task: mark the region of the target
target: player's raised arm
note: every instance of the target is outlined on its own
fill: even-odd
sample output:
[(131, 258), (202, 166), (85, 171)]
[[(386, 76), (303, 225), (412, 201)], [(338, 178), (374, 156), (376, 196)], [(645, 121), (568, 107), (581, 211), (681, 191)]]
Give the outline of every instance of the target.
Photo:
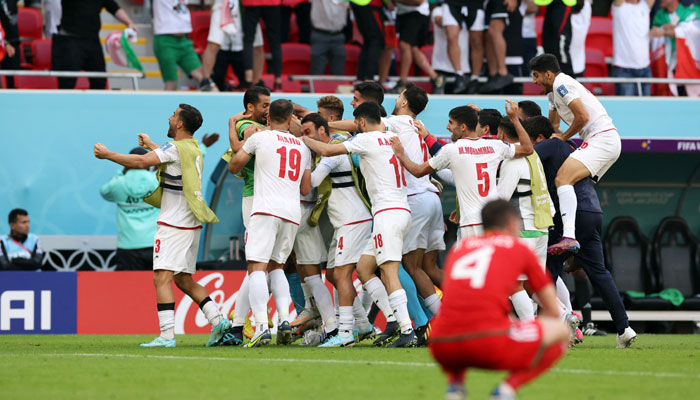
[(155, 152), (149, 152), (143, 155), (133, 154), (122, 154), (111, 151), (102, 143), (98, 143), (94, 145), (94, 154), (97, 159), (107, 159), (128, 168), (137, 169), (143, 169), (161, 164), (161, 162)]
[(242, 150), (235, 153), (234, 158), (233, 156), (229, 163), (228, 169), (231, 173), (235, 174), (239, 173), (242, 169), (250, 160), (253, 157), (245, 151)]
[(245, 140), (239, 140), (238, 132), (235, 125), (241, 120), (250, 118), (252, 114), (249, 114), (245, 111), (243, 111), (229, 118), (229, 138), (231, 149), (235, 154), (241, 149), (243, 145)]
[(574, 115), (574, 120), (567, 131), (561, 134), (553, 134), (552, 137), (555, 137), (563, 141), (565, 141), (569, 139), (582, 130), (590, 120), (590, 116), (588, 112), (584, 106), (583, 102), (581, 98), (577, 98), (572, 101), (568, 105), (570, 109)]
[(303, 197), (309, 194), (311, 190), (311, 171), (310, 169), (306, 169), (303, 174), (302, 177), (300, 184), (300, 193)]
[(418, 178), (435, 172), (436, 170), (432, 168), (428, 162), (421, 164), (417, 164), (411, 161), (408, 156), (405, 155), (404, 149), (399, 138), (397, 137), (392, 137), (391, 140), (392, 147), (396, 156), (404, 167), (407, 170), (413, 175)]
[(336, 130), (340, 130), (350, 132), (356, 131), (357, 127), (354, 119), (348, 119), (346, 120), (342, 120), (338, 121), (328, 122), (330, 128)]
[(329, 144), (318, 141), (309, 137), (302, 137), (302, 139), (309, 148), (313, 152), (322, 156), (327, 157), (343, 154), (349, 153), (345, 146), (341, 143)]
[(515, 145), (515, 157), (522, 157), (530, 155), (534, 152), (534, 147), (526, 131), (522, 125), (518, 116), (519, 108), (517, 102), (506, 99), (506, 113), (516, 129), (520, 145)]

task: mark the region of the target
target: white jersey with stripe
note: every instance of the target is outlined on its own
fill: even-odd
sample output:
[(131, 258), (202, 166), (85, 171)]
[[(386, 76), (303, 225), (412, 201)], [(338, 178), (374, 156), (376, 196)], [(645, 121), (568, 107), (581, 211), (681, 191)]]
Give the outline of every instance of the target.
[(612, 120), (603, 106), (597, 98), (586, 88), (580, 83), (573, 78), (563, 73), (559, 73), (556, 77), (553, 84), (553, 91), (548, 96), (550, 106), (550, 110), (556, 110), (562, 121), (571, 126), (574, 120), (574, 113), (569, 107), (570, 103), (576, 99), (580, 99), (589, 116), (589, 120), (579, 133), (581, 138), (586, 142), (591, 135), (603, 132), (607, 132), (615, 130)]
[(438, 170), (449, 168), (453, 174), (459, 202), (460, 220), (460, 227), (481, 224), (481, 210), (486, 203), (498, 198), (496, 183), (497, 168), (501, 160), (514, 158), (515, 146), (499, 140), (491, 140), (479, 138), (463, 138), (453, 143), (445, 145), (435, 157), (429, 160), (429, 164), (433, 169)]
[[(429, 157), (428, 149), (424, 142), (418, 133), (413, 118), (407, 115), (393, 115), (382, 119), (388, 130), (398, 135), (404, 148), (405, 153), (410, 160), (415, 163), (421, 164), (427, 161)], [(406, 175), (407, 193), (410, 196), (430, 190), (435, 187), (430, 181), (430, 177), (427, 175), (421, 178), (417, 178), (408, 172)]]
[(333, 187), (327, 203), (327, 211), (329, 219), (335, 229), (345, 225), (371, 221), (372, 217), (358, 193), (353, 180), (350, 161), (347, 155), (343, 154), (330, 157), (323, 157), (312, 174), (312, 184), (320, 184), (329, 174)]
[(375, 215), (379, 212), (391, 209), (404, 209), (410, 212), (410, 208), (407, 199), (406, 179), (408, 174), (392, 150), (390, 139), (398, 136), (392, 132), (373, 131), (359, 134), (343, 143), (348, 151), (359, 156), (360, 162), (360, 168), (366, 182), (367, 189), (372, 205), (372, 214)]
[(201, 223), (195, 216), (189, 206), (182, 190), (182, 170), (178, 150), (174, 145), (169, 142), (154, 150), (161, 163), (165, 164), (165, 168), (161, 175), (164, 179), (162, 193), (160, 213), (157, 222), (177, 228), (190, 228), (201, 227)]
[(261, 214), (274, 216), (299, 225), (301, 216), (300, 201), (300, 184), (304, 171), (311, 168), (311, 158), (309, 149), (297, 138), (286, 131), (270, 130), (259, 132), (250, 137), (243, 146), (242, 150), (251, 155), (255, 155), (255, 163), (254, 172), (255, 180), (253, 205), (251, 215)]

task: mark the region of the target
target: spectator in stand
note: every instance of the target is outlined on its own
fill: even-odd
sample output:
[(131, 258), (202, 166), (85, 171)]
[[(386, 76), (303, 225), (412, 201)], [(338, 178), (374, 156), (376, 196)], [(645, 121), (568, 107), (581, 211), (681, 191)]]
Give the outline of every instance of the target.
[(543, 22), (542, 41), (544, 52), (555, 55), (560, 65), (561, 71), (566, 74), (572, 76), (574, 75), (572, 64), (572, 59), (570, 49), (572, 38), (572, 33), (571, 14), (579, 11), (583, 6), (583, 0), (577, 0), (577, 4), (572, 7), (566, 6), (562, 0), (555, 0), (547, 6)]
[[(613, 77), (651, 77), (649, 47), (650, 43), (649, 30), (650, 12), (655, 0), (615, 0), (612, 7), (613, 27)], [(627, 96), (639, 96), (637, 84), (615, 84), (616, 95)], [(643, 84), (641, 95), (650, 96), (650, 84)]]
[(58, 32), (58, 26), (60, 25), (62, 13), (61, 6), (61, 0), (44, 0), (44, 5), (42, 14), (44, 26), (43, 29), (45, 38), (50, 39)]
[(154, 50), (165, 85), (165, 90), (172, 91), (177, 89), (178, 73), (178, 66), (198, 82), (198, 90), (203, 91), (211, 91), (213, 85), (203, 72), (202, 65), (193, 47), (193, 43), (187, 35), (192, 31), (190, 12), (183, 0), (153, 0), (153, 40)]
[[(485, 8), (485, 22), (488, 27), (486, 38), (486, 51), (488, 71), (488, 82), (481, 87), (480, 93), (489, 93), (498, 92), (513, 82), (513, 75), (509, 73), (506, 64), (507, 45), (504, 33), (508, 24), (513, 16), (512, 14), (518, 7), (519, 0), (487, 0)], [(522, 31), (520, 28), (514, 36), (520, 40)]]
[(361, 81), (368, 80), (374, 80), (374, 76), (378, 74), (380, 56), (385, 46), (383, 31), (383, 4), (382, 0), (371, 0), (367, 5), (361, 6), (351, 2), (351, 6), (358, 29), (363, 38), (363, 43), (358, 62), (357, 79)]
[[(456, 77), (462, 75), (462, 71), (455, 70), (448, 54), (448, 42), (445, 28), (443, 25), (443, 15), (445, 8), (439, 6), (432, 9), (433, 33), (433, 42), (434, 44), (431, 63), (435, 71), (440, 75)], [(459, 43), (461, 63), (466, 74), (470, 73), (469, 52), (469, 32), (463, 23), (460, 27), (458, 44)], [(445, 88), (446, 93), (454, 93), (455, 83), (446, 83)]]
[[(210, 77), (220, 91), (230, 91), (234, 89), (226, 81), (226, 76), (230, 65), (238, 79), (239, 85), (245, 82), (245, 65), (243, 59), (243, 37), (239, 1), (226, 1), (225, 7), (222, 0), (216, 0), (213, 6), (207, 43), (202, 59), (203, 76)], [(264, 55), (262, 31), (258, 23), (253, 44), (253, 82), (260, 82), (264, 61)], [(225, 13), (230, 13), (230, 18), (225, 18)], [(225, 24), (232, 25), (226, 28)]]
[(430, 77), (432, 84), (432, 94), (444, 94), (444, 79), (435, 72), (427, 59), (420, 49), (424, 45), (429, 34), (430, 24), (430, 9), (428, 0), (396, 0), (397, 18), (397, 28), (401, 61), (400, 70), (400, 80), (396, 86), (396, 93), (401, 93), (406, 85), (409, 71), (414, 62), (424, 72)]
[[(0, 26), (4, 31), (0, 40), (0, 44), (5, 44), (5, 56), (0, 59), (0, 69), (13, 70), (20, 70), (20, 55), (18, 50), (20, 41), (17, 23), (17, 0), (0, 0)], [(7, 75), (6, 80), (7, 88), (14, 88), (14, 77)]]
[(185, 0), (185, 3), (190, 11), (208, 10), (211, 9), (213, 1), (211, 0)]
[(339, 4), (332, 0), (311, 0), (310, 20), (312, 29), (310, 34), (311, 50), (311, 65), (310, 74), (315, 75), (324, 75), (327, 65), (331, 75), (344, 75), (346, 54), (344, 45), (345, 41), (344, 29), (347, 21), (349, 7), (345, 4)]
[[(514, 77), (519, 77), (523, 76), (524, 66), (522, 28), (522, 24), (524, 15), (519, 6), (516, 9), (508, 14), (507, 20), (508, 22), (504, 31), (503, 36), (507, 44), (506, 49), (506, 54), (505, 63), (508, 74)], [(511, 82), (500, 91), (504, 94), (511, 94), (518, 95), (522, 94), (522, 83)], [(502, 82), (504, 81), (501, 75)]]
[(10, 57), (14, 56), (15, 52), (15, 48), (9, 42), (5, 40), (5, 33), (3, 29), (2, 25), (0, 25), (0, 62), (4, 59), (6, 55)]
[(245, 80), (241, 88), (246, 89), (253, 85), (254, 71), (253, 50), (255, 38), (255, 34), (260, 18), (264, 21), (267, 39), (272, 57), (271, 64), (268, 64), (268, 69), (275, 75), (273, 87), (274, 90), (280, 90), (282, 82), (281, 77), (282, 72), (281, 29), (281, 0), (240, 0), (243, 7), (242, 16), (243, 40), (243, 54), (246, 71), (245, 74)]
[(382, 9), (383, 21), (382, 31), (384, 40), (384, 47), (380, 55), (378, 69), (378, 80), (386, 88), (391, 88), (391, 85), (388, 85), (388, 79), (390, 72), (391, 66), (394, 65), (393, 61), (397, 61), (396, 66), (400, 60), (395, 60), (395, 50), (398, 46), (398, 39), (396, 29), (396, 9), (393, 0), (386, 0)]
[(523, 0), (520, 5), (520, 10), (523, 16), (522, 27), (523, 61), (523, 66), (525, 74), (529, 76), (530, 72), (526, 64), (537, 54), (537, 45), (536, 22), (535, 18), (539, 9), (537, 5), (534, 4), (534, 0)]
[[(486, 27), (484, 22), (485, 18), (483, 0), (444, 0), (442, 16), (442, 24), (446, 32), (448, 43), (447, 49), (453, 68), (457, 73), (454, 93), (460, 93), (475, 94), (479, 92), (479, 83), (478, 79), (483, 66), (484, 52), (484, 31)], [(464, 22), (469, 32), (469, 39), (471, 66), (471, 79), (467, 79), (466, 75), (468, 70), (463, 65), (461, 59), (461, 49), (459, 45), (459, 33)]]
[(585, 44), (588, 31), (590, 26), (592, 13), (591, 0), (583, 0), (583, 5), (579, 12), (571, 14), (572, 35), (570, 47), (571, 61), (573, 73), (575, 78), (583, 77), (585, 71), (586, 57), (586, 53)]
[[(114, 261), (118, 270), (152, 270), (154, 237), (156, 232), (156, 224), (160, 210), (146, 203), (143, 198), (149, 196), (158, 186), (158, 180), (153, 172), (146, 169), (132, 169), (125, 167), (100, 188), (100, 194), (107, 201), (117, 203), (117, 248)], [(135, 147), (129, 154), (145, 155), (148, 151), (141, 147)]]
[[(61, 0), (62, 13), (61, 20), (57, 33), (52, 37), (52, 70), (61, 71), (88, 71), (105, 72), (105, 59), (99, 37), (99, 33), (101, 26), (100, 13), (103, 7), (128, 27), (138, 32), (137, 28), (125, 11), (113, 0), (86, 1), (82, 0)], [(77, 78), (58, 78), (58, 85), (60, 89), (74, 89)], [(89, 78), (90, 89), (105, 89), (107, 81), (105, 78)]]
[(0, 236), (0, 270), (35, 270), (40, 269), (42, 264), (43, 252), (39, 243), (39, 239), (36, 235), (29, 233), (30, 229), (30, 221), (27, 211), (22, 209), (17, 208), (12, 210), (9, 215), (8, 220), (10, 227), (10, 234)]
[(296, 17), (296, 23), (298, 31), (298, 43), (310, 44), (311, 24), (310, 16), (311, 8), (311, 2), (308, 0), (282, 0), (281, 17), (281, 42), (285, 43), (290, 41), (288, 36), (290, 32), (291, 18), (292, 11)]

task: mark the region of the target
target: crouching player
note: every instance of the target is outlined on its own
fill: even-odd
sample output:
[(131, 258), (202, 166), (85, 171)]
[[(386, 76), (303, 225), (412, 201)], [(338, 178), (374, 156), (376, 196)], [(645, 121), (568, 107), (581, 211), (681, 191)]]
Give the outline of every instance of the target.
[[(446, 270), (442, 288), (444, 293), (442, 306), (432, 325), (433, 329), (429, 342), (431, 353), (448, 377), (447, 399), (461, 399), (465, 397), (464, 379), (467, 368), (511, 371), (510, 375), (492, 392), (492, 399), (512, 399), (520, 386), (536, 378), (555, 363), (566, 351), (571, 332), (567, 325), (558, 319), (559, 314), (554, 287), (532, 251), (517, 239), (523, 226), (516, 210), (507, 201), (497, 200), (485, 205), (482, 211), (484, 235), (467, 238), (453, 247), (446, 261)], [(508, 299), (521, 273), (527, 275), (531, 286), (541, 301), (542, 309), (537, 320), (513, 322), (509, 317), (510, 305)]]

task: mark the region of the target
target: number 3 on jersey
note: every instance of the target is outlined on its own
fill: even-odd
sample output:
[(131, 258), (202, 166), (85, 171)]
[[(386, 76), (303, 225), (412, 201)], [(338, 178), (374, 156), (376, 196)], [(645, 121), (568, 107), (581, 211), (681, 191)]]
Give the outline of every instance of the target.
[[(301, 162), (301, 154), (299, 150), (294, 148), (289, 151), (289, 171), (288, 176), (291, 181), (296, 181), (299, 176), (300, 172)], [(277, 149), (277, 152), (280, 156), (280, 161), (279, 178), (285, 178), (287, 167), (287, 148), (284, 146)]]
[(484, 246), (465, 255), (458, 259), (454, 264), (451, 271), (451, 279), (470, 279), (470, 286), (474, 289), (480, 289), (484, 287), (487, 272), (491, 262), (494, 251), (494, 246)]

